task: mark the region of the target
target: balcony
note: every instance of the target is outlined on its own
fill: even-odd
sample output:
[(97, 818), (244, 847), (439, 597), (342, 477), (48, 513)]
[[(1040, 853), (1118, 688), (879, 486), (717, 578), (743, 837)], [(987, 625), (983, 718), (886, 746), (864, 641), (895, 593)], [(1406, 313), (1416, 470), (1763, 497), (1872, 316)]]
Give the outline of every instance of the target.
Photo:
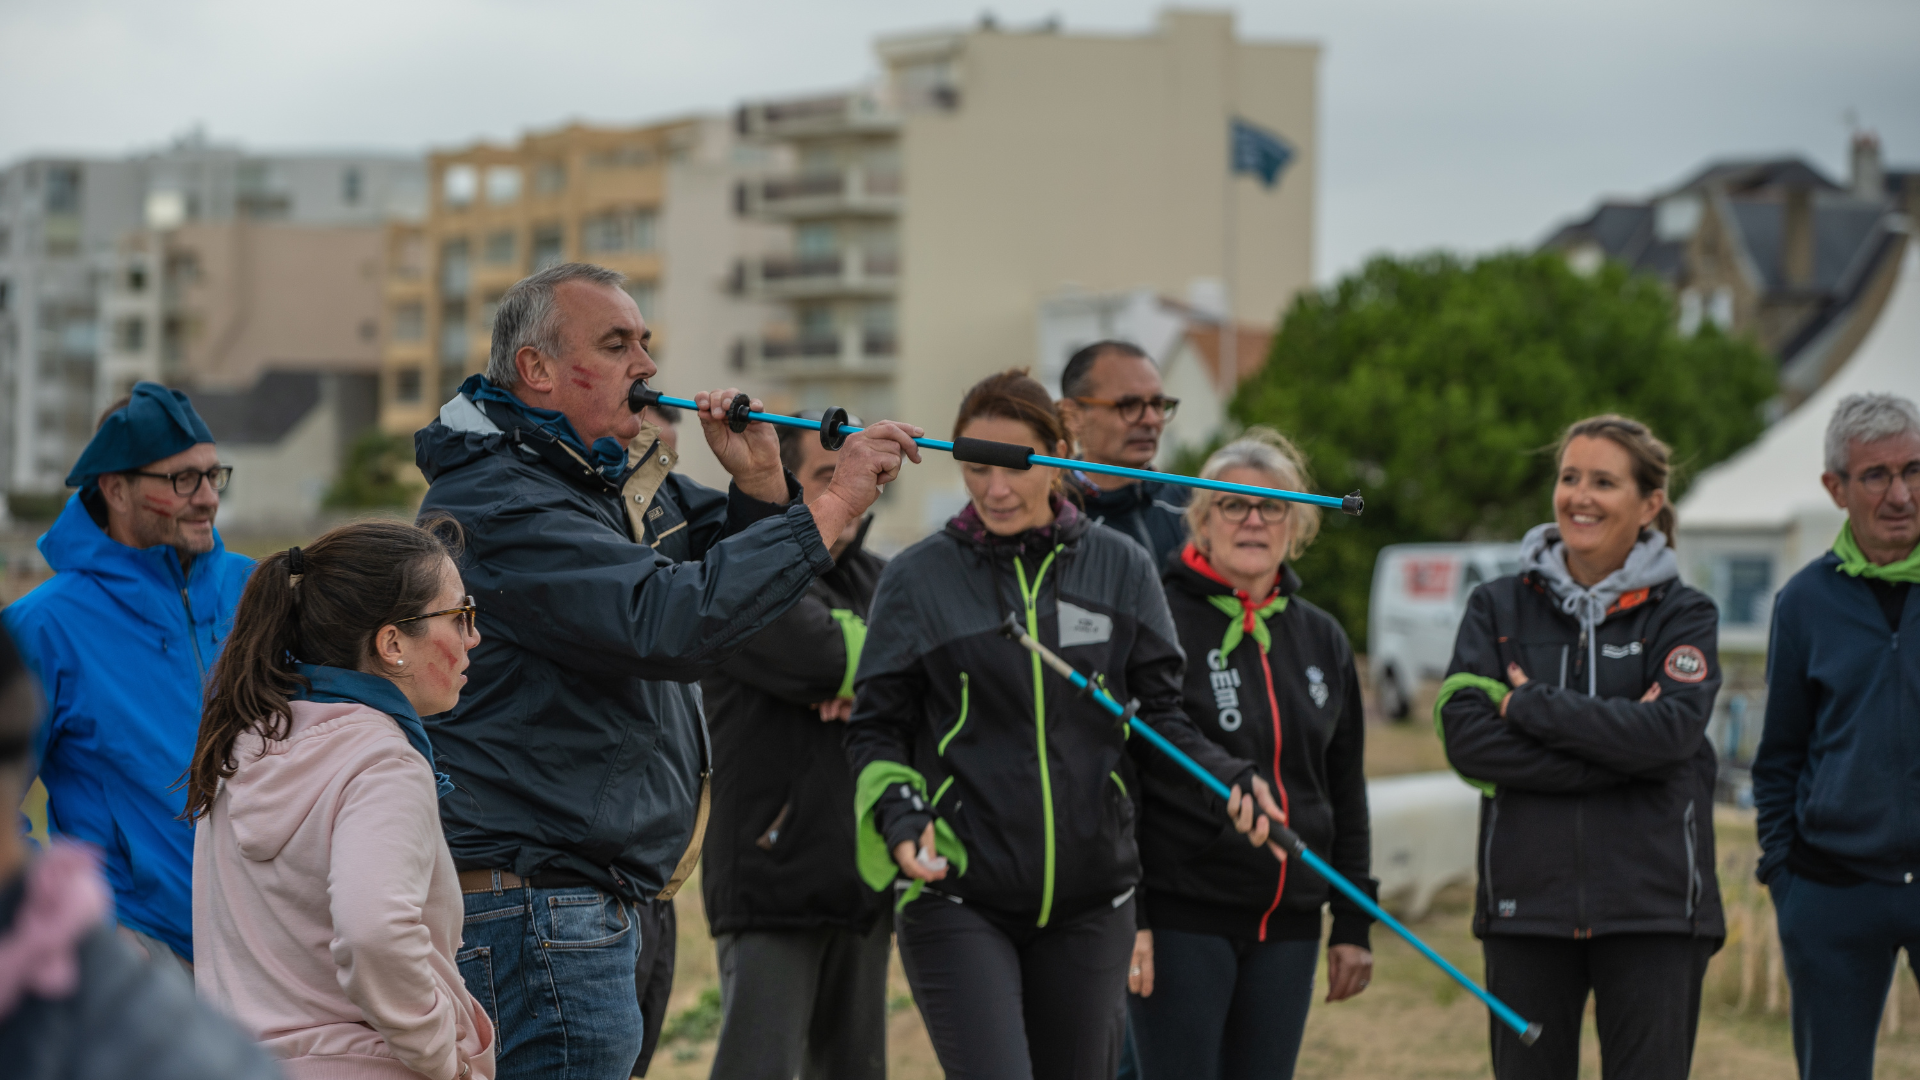
[(736, 190), (736, 211), (742, 216), (787, 220), (847, 216), (896, 216), (901, 210), (901, 178), (897, 171), (871, 171), (854, 166), (840, 171), (777, 176), (741, 183)]
[(889, 379), (895, 372), (896, 340), (891, 332), (844, 328), (834, 331), (786, 336), (747, 337), (734, 342), (730, 366), (736, 371), (751, 375), (810, 379), (840, 378)]
[(820, 299), (839, 297), (876, 297), (892, 295), (898, 285), (899, 259), (893, 251), (866, 251), (851, 247), (830, 254), (798, 256), (773, 256), (737, 263), (734, 276), (735, 292), (771, 300)]
[(736, 132), (744, 138), (771, 140), (893, 131), (898, 130), (899, 118), (885, 108), (872, 96), (860, 92), (812, 98), (793, 99), (744, 105), (736, 112)]

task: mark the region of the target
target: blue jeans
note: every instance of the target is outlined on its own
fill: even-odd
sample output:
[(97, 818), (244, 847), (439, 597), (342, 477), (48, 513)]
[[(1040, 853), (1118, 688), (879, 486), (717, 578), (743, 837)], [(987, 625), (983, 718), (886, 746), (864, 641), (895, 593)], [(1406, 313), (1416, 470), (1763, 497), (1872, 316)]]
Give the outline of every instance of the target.
[(463, 947), (457, 958), (463, 980), (497, 1026), (498, 1080), (627, 1080), (642, 1046), (643, 1026), (634, 979), (641, 935), (633, 905), (587, 886), (549, 889), (526, 887), (466, 893)]
[(1318, 940), (1260, 942), (1201, 933), (1154, 929), (1154, 985), (1151, 997), (1127, 996), (1138, 1053), (1139, 1073), (1145, 1080), (1247, 1078), (1282, 1080), (1292, 1077), (1310, 1005), (1320, 945)]
[(1792, 1033), (1800, 1075), (1825, 1080), (1871, 1080), (1878, 1030), (1894, 975), (1898, 949), (1907, 948), (1910, 961), (1920, 953), (1920, 895), (1915, 886), (1869, 882), (1847, 887), (1828, 886), (1800, 877), (1782, 867), (1769, 883), (1776, 909), (1786, 973), (1791, 990)]

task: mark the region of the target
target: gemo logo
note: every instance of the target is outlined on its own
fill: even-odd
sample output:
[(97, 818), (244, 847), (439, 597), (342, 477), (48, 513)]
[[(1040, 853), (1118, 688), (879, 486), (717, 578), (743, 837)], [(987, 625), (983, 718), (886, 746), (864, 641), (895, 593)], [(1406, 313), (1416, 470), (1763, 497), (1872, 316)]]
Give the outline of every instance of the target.
[(1206, 660), (1209, 671), (1209, 684), (1215, 699), (1218, 723), (1221, 729), (1228, 732), (1236, 731), (1243, 723), (1237, 691), (1241, 683), (1239, 671), (1228, 669), (1226, 661), (1218, 648), (1207, 652)]

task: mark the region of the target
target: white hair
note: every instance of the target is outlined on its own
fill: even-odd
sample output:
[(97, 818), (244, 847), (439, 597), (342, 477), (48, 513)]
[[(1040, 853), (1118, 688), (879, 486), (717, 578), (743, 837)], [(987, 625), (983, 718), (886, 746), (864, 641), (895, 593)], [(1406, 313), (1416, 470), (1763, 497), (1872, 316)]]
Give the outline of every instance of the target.
[(1920, 409), (1910, 400), (1891, 394), (1851, 394), (1838, 404), (1828, 425), (1825, 438), (1825, 469), (1833, 474), (1847, 474), (1851, 442), (1871, 443), (1913, 432), (1920, 432)]

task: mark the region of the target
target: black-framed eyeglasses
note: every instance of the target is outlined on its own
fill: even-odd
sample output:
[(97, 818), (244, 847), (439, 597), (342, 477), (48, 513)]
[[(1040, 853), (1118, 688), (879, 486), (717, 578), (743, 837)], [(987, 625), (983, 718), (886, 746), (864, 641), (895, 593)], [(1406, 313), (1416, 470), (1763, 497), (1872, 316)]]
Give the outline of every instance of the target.
[(1097, 405), (1112, 408), (1128, 423), (1138, 423), (1149, 408), (1159, 412), (1163, 420), (1170, 420), (1176, 413), (1180, 402), (1180, 398), (1158, 395), (1149, 398), (1130, 395), (1117, 399), (1109, 399), (1086, 397), (1076, 397), (1068, 399), (1083, 405)]
[(1224, 520), (1236, 524), (1247, 520), (1249, 514), (1257, 508), (1260, 520), (1267, 525), (1285, 521), (1291, 507), (1285, 502), (1271, 499), (1250, 500), (1234, 496), (1225, 496), (1216, 500), (1214, 506)]
[(155, 473), (129, 469), (129, 475), (168, 480), (177, 496), (192, 496), (204, 480), (216, 493), (224, 491), (228, 485), (233, 471), (233, 467), (221, 465), (204, 470), (187, 469), (168, 474)]
[(472, 596), (468, 595), (460, 606), (396, 620), (393, 625), (397, 625), (447, 615), (458, 615), (458, 625), (464, 637), (473, 633), (477, 617), (477, 604)]
[[(1858, 477), (1853, 477), (1868, 493), (1876, 497), (1884, 495), (1889, 488), (1896, 474), (1888, 466), (1875, 466), (1861, 472)], [(1920, 496), (1920, 459), (1907, 463), (1897, 475), (1909, 491)], [(1849, 475), (1842, 472), (1841, 476), (1845, 478)]]

